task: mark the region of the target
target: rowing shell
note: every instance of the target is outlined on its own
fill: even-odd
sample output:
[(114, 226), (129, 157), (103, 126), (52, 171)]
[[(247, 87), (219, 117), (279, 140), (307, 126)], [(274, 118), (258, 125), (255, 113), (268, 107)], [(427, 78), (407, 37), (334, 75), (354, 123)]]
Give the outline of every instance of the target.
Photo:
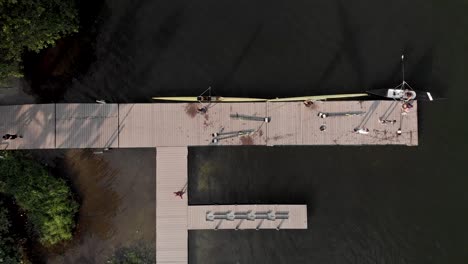
[(315, 101), (333, 99), (341, 99), (359, 97), (365, 97), (369, 95), (367, 94), (338, 94), (336, 95), (329, 95), (309, 96), (298, 97), (284, 98), (280, 98), (268, 100), (270, 102), (279, 102), (298, 101), (309, 101), (307, 100)]
[(210, 96), (212, 97), (202, 96), (204, 97), (155, 97), (151, 98), (154, 100), (167, 101), (189, 102), (241, 102), (264, 102), (268, 99), (254, 98), (230, 97)]

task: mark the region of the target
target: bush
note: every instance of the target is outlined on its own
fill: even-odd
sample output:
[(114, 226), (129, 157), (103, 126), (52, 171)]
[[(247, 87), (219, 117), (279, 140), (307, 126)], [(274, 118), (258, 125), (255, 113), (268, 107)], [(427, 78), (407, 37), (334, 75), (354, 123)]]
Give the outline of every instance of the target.
[(0, 161), (0, 192), (10, 195), (14, 197), (19, 207), (26, 211), (28, 219), (39, 239), (42, 244), (48, 246), (72, 238), (72, 231), (75, 225), (74, 221), (74, 217), (78, 210), (78, 205), (73, 198), (70, 189), (64, 180), (53, 177), (38, 163), (22, 155), (6, 153)]
[(53, 44), (63, 36), (78, 31), (78, 13), (73, 0), (0, 0), (0, 81), (10, 77), (16, 77), (21, 75), (20, 69), (21, 57), (24, 50), (35, 51), (37, 52), (46, 47)]
[(18, 244), (16, 240), (11, 233), (11, 223), (8, 217), (8, 209), (4, 208), (2, 203), (0, 200), (0, 263), (5, 263), (12, 264), (21, 263), (21, 254), (18, 248), (19, 248)]

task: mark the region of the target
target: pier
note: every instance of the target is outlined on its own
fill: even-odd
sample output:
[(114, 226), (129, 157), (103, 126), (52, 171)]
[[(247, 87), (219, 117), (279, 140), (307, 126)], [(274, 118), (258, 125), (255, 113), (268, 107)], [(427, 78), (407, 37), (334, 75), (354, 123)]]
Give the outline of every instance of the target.
[(188, 263), (188, 230), (220, 230), (307, 229), (307, 205), (188, 205), (187, 147), (194, 146), (250, 145), (265, 146), (312, 145), (395, 145), (418, 146), (417, 102), (410, 111), (404, 111), (398, 101), (337, 101), (293, 102), (266, 102), (229, 103), (214, 103), (201, 110), (199, 103), (110, 104), (45, 104), (0, 106), (0, 134), (5, 135), (15, 135), (14, 139), (4, 138), (0, 146), (4, 150), (27, 149), (55, 149), (88, 148), (102, 150), (117, 148), (156, 148), (156, 263)]
[[(188, 230), (207, 230), (230, 229), (241, 230), (254, 229), (258, 230), (265, 229), (307, 229), (307, 205), (226, 205), (188, 206), (188, 193), (186, 189), (188, 183), (187, 160), (188, 151), (186, 147), (158, 147), (156, 151), (156, 264), (162, 264), (166, 263), (179, 264), (188, 263)], [(182, 197), (175, 195), (176, 190), (184, 190)]]
[[(183, 147), (194, 146), (223, 145), (255, 145), (272, 146), (295, 145), (397, 145), (418, 146), (417, 102), (411, 111), (402, 115), (401, 103), (394, 101), (318, 101), (308, 105), (301, 102), (217, 103), (209, 106), (205, 113), (198, 112), (199, 103), (110, 104), (48, 104), (5, 106), (0, 106), (0, 134), (19, 134), (23, 137), (12, 140), (2, 140), (1, 149), (93, 148)], [(366, 128), (370, 132), (366, 134), (354, 133), (356, 128)], [(326, 113), (331, 116), (326, 118), (319, 117), (320, 113)], [(346, 112), (359, 114), (345, 115)], [(220, 136), (227, 133), (231, 136)]]

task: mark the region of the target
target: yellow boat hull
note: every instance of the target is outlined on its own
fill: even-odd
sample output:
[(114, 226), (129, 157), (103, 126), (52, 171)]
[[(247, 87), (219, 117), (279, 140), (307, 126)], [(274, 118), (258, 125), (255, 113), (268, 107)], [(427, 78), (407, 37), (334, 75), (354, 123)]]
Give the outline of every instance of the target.
[(280, 98), (268, 100), (268, 102), (280, 102), (299, 101), (305, 101), (309, 100), (314, 101), (324, 100), (333, 99), (343, 99), (347, 98), (364, 97), (368, 96), (368, 94), (363, 93), (361, 94), (346, 94), (328, 95), (308, 96), (298, 97), (284, 98)]
[[(212, 96), (210, 102), (264, 102), (268, 100), (266, 99), (256, 98), (252, 98), (232, 97), (224, 97)], [(151, 99), (155, 100), (166, 101), (189, 102), (199, 102), (198, 97), (154, 97)]]
[[(227, 97), (213, 96), (208, 100), (202, 100), (202, 102), (254, 102), (278, 102), (301, 101), (305, 101), (310, 100), (314, 101), (334, 99), (340, 99), (360, 97), (365, 97), (369, 94), (361, 93), (363, 94), (348, 94), (326, 95), (310, 96), (296, 97), (284, 98), (270, 99), (254, 98), (232, 97)], [(184, 102), (199, 102), (199, 97), (190, 96), (192, 97), (152, 97), (153, 100), (163, 101)]]

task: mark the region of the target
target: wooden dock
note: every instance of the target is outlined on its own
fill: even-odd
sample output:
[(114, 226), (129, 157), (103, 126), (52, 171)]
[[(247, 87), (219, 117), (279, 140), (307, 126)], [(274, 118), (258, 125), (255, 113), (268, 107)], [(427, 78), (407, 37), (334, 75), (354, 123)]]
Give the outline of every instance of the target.
[[(114, 104), (49, 104), (0, 106), (0, 134), (18, 135), (17, 139), (1, 140), (1, 147), (6, 150), (17, 149), (92, 148), (94, 149), (156, 147), (156, 263), (188, 263), (188, 230), (205, 229), (307, 229), (307, 205), (250, 205), (188, 206), (188, 193), (182, 199), (173, 194), (187, 187), (187, 146), (246, 145), (281, 146), (286, 145), (401, 145), (414, 146), (418, 145), (417, 103), (410, 112), (402, 114), (401, 103), (394, 101), (343, 101), (325, 102), (319, 101), (309, 105), (299, 102), (220, 103), (207, 105), (207, 112), (198, 111), (200, 104), (194, 103)], [(366, 133), (355, 133), (358, 128)]]
[[(240, 230), (251, 229), (265, 229), (307, 229), (307, 205), (222, 205), (188, 206), (188, 195), (187, 188), (188, 180), (187, 157), (188, 151), (186, 147), (158, 147), (156, 151), (156, 264), (183, 264), (188, 263), (188, 230), (197, 230), (236, 229)], [(224, 220), (216, 219), (212, 221), (208, 220), (206, 215), (210, 212), (217, 214), (240, 214), (239, 218)], [(176, 196), (174, 192), (185, 190), (183, 197)], [(252, 215), (252, 219), (240, 219), (248, 213)]]
[(188, 192), (184, 195), (183, 199), (174, 195), (175, 192), (186, 187), (188, 179), (187, 166), (187, 155), (188, 151), (186, 147), (171, 147), (167, 148), (163, 147), (156, 150), (156, 263), (188, 263), (188, 241), (187, 222), (188, 200)]
[[(0, 134), (20, 134), (24, 137), (13, 140), (2, 140), (2, 149), (96, 148), (175, 147), (222, 145), (263, 145), (270, 146), (293, 145), (401, 145), (414, 146), (418, 145), (417, 103), (409, 113), (402, 115), (401, 104), (395, 101), (320, 101), (308, 106), (300, 102), (221, 103), (209, 105), (206, 113), (197, 112), (198, 103), (113, 104), (56, 104), (0, 106)], [(257, 117), (268, 117), (271, 121), (265, 122), (232, 118), (237, 115)], [(362, 115), (345, 115), (320, 118), (318, 114), (354, 113), (361, 111)], [(354, 133), (356, 128), (369, 129), (369, 134)], [(213, 133), (220, 133), (219, 140), (213, 144)], [(393, 122), (382, 123), (379, 119)], [(402, 133), (397, 135), (399, 128)]]

